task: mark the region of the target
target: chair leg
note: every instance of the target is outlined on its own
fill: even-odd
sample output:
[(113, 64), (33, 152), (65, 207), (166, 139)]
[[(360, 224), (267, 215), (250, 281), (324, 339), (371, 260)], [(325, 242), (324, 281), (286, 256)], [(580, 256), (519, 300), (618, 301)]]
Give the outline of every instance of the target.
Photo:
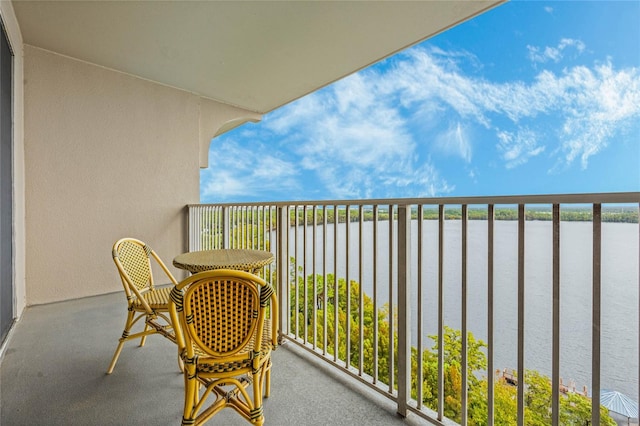
[(262, 426), (264, 423), (263, 407), (262, 398), (264, 371), (258, 371), (253, 374), (253, 387), (254, 385), (253, 394), (254, 398), (253, 405), (254, 408), (250, 411), (251, 423), (252, 423), (258, 426)]
[(111, 374), (114, 369), (125, 342), (129, 334), (130, 328), (131, 330), (133, 318), (135, 313), (133, 311), (129, 311), (127, 317), (125, 327), (122, 336), (119, 340), (119, 342), (109, 367), (106, 374)]
[(124, 340), (121, 339), (117, 347), (113, 357), (106, 374), (110, 374), (114, 371), (115, 365), (118, 359), (122, 349), (124, 345)]
[[(139, 347), (143, 347), (145, 343), (146, 339), (147, 336), (145, 335), (143, 336), (142, 336)], [(145, 322), (144, 332), (146, 333), (149, 329), (150, 326), (146, 323)]]
[[(198, 383), (195, 377), (195, 369), (190, 366), (184, 366), (184, 373), (185, 393), (184, 408), (181, 426), (195, 425), (195, 419), (197, 414), (194, 409), (197, 403), (198, 389)], [(191, 379), (187, 378), (191, 375)]]
[(184, 373), (185, 369), (184, 363), (180, 355), (178, 353), (178, 366), (181, 373)]
[(264, 398), (268, 398), (270, 396), (271, 384), (271, 361), (270, 359), (265, 362), (262, 368), (262, 373), (261, 377), (263, 378), (263, 382), (262, 384), (264, 388)]

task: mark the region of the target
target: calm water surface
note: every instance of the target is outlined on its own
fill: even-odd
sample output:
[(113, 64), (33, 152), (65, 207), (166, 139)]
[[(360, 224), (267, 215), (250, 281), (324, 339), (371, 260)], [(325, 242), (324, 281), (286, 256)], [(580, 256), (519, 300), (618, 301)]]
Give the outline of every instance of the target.
[[(602, 228), (602, 293), (601, 388), (618, 390), (638, 401), (638, 339), (638, 291), (639, 233), (637, 224), (603, 223)], [(561, 296), (561, 348), (560, 373), (564, 384), (575, 383), (576, 389), (591, 385), (592, 241), (592, 222), (561, 222)], [(552, 222), (531, 221), (526, 223), (525, 248), (525, 367), (551, 376), (552, 312)], [(494, 250), (494, 366), (498, 369), (517, 369), (517, 222), (496, 220)], [(373, 222), (365, 222), (360, 236), (358, 223), (349, 224), (349, 266), (346, 261), (346, 224), (338, 224), (337, 276), (362, 282), (366, 293), (372, 297), (375, 278), (379, 306), (389, 301), (389, 238), (387, 222), (378, 222), (377, 245), (373, 241)], [(478, 338), (487, 341), (487, 221), (468, 221), (468, 329)], [(444, 236), (444, 307), (445, 325), (460, 329), (461, 321), (461, 221), (446, 221)], [(434, 344), (427, 337), (437, 331), (438, 221), (423, 221), (422, 288), (422, 320), (426, 349)], [(313, 228), (307, 227), (308, 246), (305, 254), (302, 247), (303, 227), (298, 227), (298, 250), (294, 252), (295, 234), (290, 237), (290, 254), (296, 253), (299, 265), (306, 254), (306, 265), (313, 265)], [(418, 231), (417, 222), (413, 221), (412, 241), (413, 251), (412, 291), (413, 295), (412, 323), (417, 325), (417, 249)], [(326, 271), (333, 274), (334, 226), (328, 224), (326, 239), (327, 254)], [(316, 274), (323, 273), (323, 228), (318, 226), (316, 232)], [(374, 248), (377, 261), (375, 275), (373, 268)], [(312, 266), (307, 266), (306, 275), (313, 274)], [(391, 277), (395, 288), (395, 265)], [(362, 237), (362, 255), (357, 251)]]

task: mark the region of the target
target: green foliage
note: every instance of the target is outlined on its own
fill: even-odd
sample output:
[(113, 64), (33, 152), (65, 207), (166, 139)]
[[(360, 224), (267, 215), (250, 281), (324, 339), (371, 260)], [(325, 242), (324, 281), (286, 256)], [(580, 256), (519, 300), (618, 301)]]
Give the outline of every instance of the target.
[[(327, 275), (326, 286), (322, 275), (309, 276), (304, 280), (299, 267), (298, 273), (290, 272), (290, 306), (292, 306), (292, 314), (290, 318), (290, 329), (300, 338), (322, 350), (326, 348), (327, 354), (334, 355), (337, 349), (338, 358), (357, 368), (362, 367), (365, 374), (375, 377), (374, 364), (374, 313), (372, 298), (363, 293), (362, 323), (360, 319), (360, 286), (356, 281), (350, 280), (348, 287), (345, 279), (339, 279), (336, 284), (333, 274)], [(383, 307), (376, 313), (378, 352), (377, 379), (384, 383), (389, 383), (389, 324), (387, 307)], [(359, 346), (361, 329), (363, 336), (362, 360)], [(394, 339), (394, 350), (397, 354), (397, 339)], [(325, 316), (326, 314), (326, 342), (324, 338)], [(348, 348), (346, 337), (348, 327), (349, 331)]]
[[(494, 426), (510, 426), (517, 423), (517, 388), (502, 381), (500, 381), (494, 384)], [(488, 413), (488, 381), (485, 379), (480, 381), (479, 385), (475, 387), (471, 387), (469, 391), (469, 406), (468, 410), (469, 426), (486, 426), (488, 423), (487, 419)]]
[[(290, 271), (290, 329), (299, 338), (332, 356), (337, 352), (337, 358), (355, 368), (361, 368), (364, 374), (375, 377), (378, 382), (388, 384), (397, 377), (397, 366), (395, 362), (391, 366), (390, 353), (396, 360), (398, 351), (396, 330), (397, 318), (390, 318), (388, 304), (374, 312), (372, 299), (363, 292), (361, 305), (360, 284), (352, 280), (348, 283), (341, 277), (337, 282), (332, 274), (326, 275), (326, 284), (323, 275), (310, 275), (304, 278), (302, 268)], [(486, 344), (468, 332), (467, 340), (468, 425), (479, 426), (487, 424), (487, 378), (481, 375), (488, 368), (485, 353)], [(461, 422), (462, 373), (461, 369), (462, 331), (445, 326), (443, 335), (444, 415), (450, 419)], [(416, 398), (420, 386), (424, 405), (434, 410), (438, 409), (438, 351), (437, 336), (429, 336), (436, 344), (419, 354), (416, 348), (411, 348), (412, 364), (412, 398)], [(527, 425), (551, 425), (551, 380), (535, 371), (527, 371), (525, 378), (525, 421)], [(494, 425), (514, 425), (517, 419), (517, 388), (498, 378), (494, 384)], [(571, 393), (560, 397), (560, 425), (588, 425), (591, 418), (591, 400), (579, 394)], [(615, 426), (606, 409), (601, 406), (601, 425)], [(377, 365), (374, 364), (374, 329), (377, 325)], [(422, 383), (418, 383), (418, 356), (422, 359)], [(360, 350), (360, 336), (362, 332), (362, 354)], [(394, 328), (390, 337), (390, 323)]]
[[(461, 363), (462, 335), (461, 331), (445, 326), (443, 337), (444, 408), (444, 414), (451, 419), (460, 419), (461, 409), (461, 401), (462, 380)], [(437, 336), (428, 336), (435, 342), (431, 351), (425, 350), (422, 354), (422, 372), (424, 380), (422, 384), (423, 402), (429, 408), (437, 411), (438, 403), (438, 351)], [(467, 375), (469, 388), (478, 386), (479, 380), (473, 372), (486, 368), (486, 357), (482, 349), (487, 345), (480, 340), (476, 340), (472, 333), (468, 333), (467, 342), (468, 347), (467, 356)], [(417, 399), (417, 350), (412, 347), (412, 397)]]
[(221, 209), (208, 210), (200, 213), (200, 223), (202, 228), (200, 232), (200, 243), (202, 247), (223, 248), (225, 233), (230, 248), (250, 248), (271, 251), (270, 242), (267, 236), (269, 232), (276, 228), (276, 219), (275, 210), (267, 208), (258, 207), (231, 211), (226, 214), (230, 216), (227, 221), (228, 233), (225, 229), (225, 218)]

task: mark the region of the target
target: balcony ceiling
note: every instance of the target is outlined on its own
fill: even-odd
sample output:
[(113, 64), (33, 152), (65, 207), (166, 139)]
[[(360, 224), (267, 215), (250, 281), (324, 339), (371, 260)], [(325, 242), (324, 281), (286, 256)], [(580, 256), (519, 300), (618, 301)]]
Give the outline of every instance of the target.
[(14, 1), (13, 5), (25, 43), (180, 89), (257, 113), (264, 114), (464, 21), (497, 5), (504, 0), (470, 1), (303, 1), (165, 1)]

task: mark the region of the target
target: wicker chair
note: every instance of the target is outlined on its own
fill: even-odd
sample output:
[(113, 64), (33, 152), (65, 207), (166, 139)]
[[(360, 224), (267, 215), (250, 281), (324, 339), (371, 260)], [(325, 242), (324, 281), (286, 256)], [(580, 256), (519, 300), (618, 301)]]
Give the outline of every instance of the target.
[[(231, 407), (253, 424), (262, 425), (264, 421), (262, 399), (269, 396), (270, 386), (271, 352), (277, 346), (277, 326), (278, 306), (273, 288), (259, 277), (244, 271), (222, 269), (197, 273), (181, 282), (171, 293), (170, 312), (176, 335), (177, 344), (184, 364), (185, 390), (185, 401), (182, 425), (200, 425), (226, 407)], [(214, 400), (203, 411), (205, 400), (210, 397)]]
[[(128, 312), (125, 327), (108, 370), (106, 374), (111, 374), (126, 341), (140, 338), (140, 346), (144, 345), (146, 336), (158, 333), (175, 342), (175, 336), (168, 313), (168, 302), (172, 286), (161, 288), (155, 288), (151, 265), (152, 258), (161, 268), (171, 283), (176, 286), (177, 281), (156, 253), (142, 241), (132, 238), (122, 238), (115, 243), (112, 250), (112, 255), (120, 276), (126, 296), (128, 305)], [(140, 319), (144, 319), (145, 325), (143, 331), (134, 334), (130, 334), (131, 329)]]

